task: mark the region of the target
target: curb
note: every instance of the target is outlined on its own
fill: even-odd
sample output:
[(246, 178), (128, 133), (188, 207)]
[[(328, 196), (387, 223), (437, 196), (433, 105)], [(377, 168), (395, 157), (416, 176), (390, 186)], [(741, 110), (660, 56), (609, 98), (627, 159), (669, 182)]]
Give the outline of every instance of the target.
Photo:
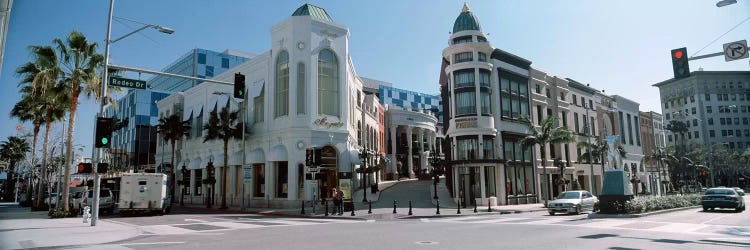
[(412, 219), (431, 218), (454, 217), (467, 217), (478, 216), (497, 215), (514, 214), (534, 212), (542, 211), (546, 211), (546, 209), (524, 210), (495, 210), (494, 208), (492, 212), (486, 212), (472, 213), (472, 209), (468, 209), (466, 213), (458, 214), (438, 215), (436, 214), (432, 215), (428, 215), (404, 216), (397, 219)]
[(695, 205), (697, 206), (692, 206), (660, 210), (637, 214), (597, 214), (599, 213), (593, 214), (589, 214), (588, 217), (589, 219), (606, 218), (638, 218), (653, 215), (659, 214), (679, 211), (693, 209), (702, 207), (699, 205)]
[(216, 209), (212, 208), (192, 207), (183, 207), (178, 210), (197, 211), (206, 211), (219, 213), (230, 214), (254, 214), (268, 216), (275, 216), (297, 218), (306, 218), (319, 219), (328, 218), (350, 220), (365, 220), (365, 218), (352, 217), (348, 217), (340, 216), (340, 217), (319, 215), (310, 215), (306, 214), (304, 215), (297, 213), (288, 213), (267, 211), (246, 211), (230, 209)]

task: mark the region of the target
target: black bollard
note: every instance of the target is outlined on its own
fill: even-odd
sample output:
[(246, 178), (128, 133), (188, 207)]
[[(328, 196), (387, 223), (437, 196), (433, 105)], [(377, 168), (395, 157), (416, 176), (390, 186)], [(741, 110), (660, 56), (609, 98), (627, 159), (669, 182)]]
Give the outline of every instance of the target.
[(439, 199), (436, 199), (436, 205), (437, 203), (436, 208), (437, 206), (436, 213), (438, 215), (440, 215), (440, 204)]
[(460, 209), (461, 201), (459, 197), (457, 205), (457, 214), (461, 214), (461, 210)]
[(355, 216), (355, 209), (354, 202), (352, 202), (352, 205), (351, 216)]
[(490, 203), (490, 199), (488, 199), (488, 212), (492, 212), (491, 206)]
[(474, 208), (473, 212), (476, 213), (478, 213), (476, 201), (475, 200)]
[(368, 214), (372, 214), (372, 208), (371, 203), (373, 202), (369, 201), (368, 204)]
[(327, 201), (324, 201), (325, 205), (325, 214), (323, 215), (327, 217), (328, 215), (328, 211), (329, 209)]
[(302, 203), (301, 206), (301, 214), (304, 215), (305, 213), (305, 205), (304, 200), (300, 203)]
[(396, 212), (397, 202), (398, 201), (394, 200), (393, 205), (393, 214), (394, 214), (398, 213)]
[(409, 204), (409, 208), (408, 215), (412, 215), (413, 214), (412, 211), (412, 202), (410, 199)]

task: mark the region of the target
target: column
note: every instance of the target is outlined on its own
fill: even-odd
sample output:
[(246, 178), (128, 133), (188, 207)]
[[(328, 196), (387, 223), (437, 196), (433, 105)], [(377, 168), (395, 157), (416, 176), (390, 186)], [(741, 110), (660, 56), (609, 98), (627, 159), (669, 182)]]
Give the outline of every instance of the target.
[(290, 165), (293, 164), (290, 160), (288, 163), (288, 196), (288, 200), (298, 200), (299, 194), (299, 165)]
[(391, 156), (392, 172), (390, 172), (394, 174), (397, 173), (397, 159), (396, 155), (397, 155), (396, 149), (397, 141), (397, 137), (396, 135), (398, 126), (396, 125), (391, 125), (390, 129), (391, 145)]
[[(235, 200), (240, 194), (235, 193), (236, 187), (241, 184), (236, 182), (237, 176), (236, 178), (236, 173), (238, 166), (236, 165), (231, 165), (228, 170), (230, 171), (228, 183), (229, 183), (229, 185), (227, 193), (227, 198), (228, 196), (230, 206), (235, 204)], [(237, 199), (237, 202), (239, 202), (239, 199)]]
[(408, 152), (407, 160), (407, 164), (408, 168), (409, 178), (414, 178), (413, 163), (413, 159), (412, 161), (413, 156), (412, 143), (412, 133), (413, 135), (412, 129), (414, 129), (408, 126), (405, 126), (406, 128)]
[(426, 168), (426, 161), (424, 156), (425, 156), (424, 152), (428, 150), (425, 149), (424, 140), (424, 129), (417, 127), (418, 135), (418, 139), (420, 151), (419, 152), (420, 165), (419, 167), (420, 171), (421, 171)]
[(195, 194), (193, 191), (196, 184), (200, 184), (201, 183), (200, 180), (197, 180), (196, 182), (195, 175), (196, 171), (201, 171), (199, 170), (190, 170), (189, 175), (190, 173), (190, 182), (188, 185), (190, 195), (188, 197), (190, 200), (190, 204), (192, 204), (192, 197), (196, 195)]

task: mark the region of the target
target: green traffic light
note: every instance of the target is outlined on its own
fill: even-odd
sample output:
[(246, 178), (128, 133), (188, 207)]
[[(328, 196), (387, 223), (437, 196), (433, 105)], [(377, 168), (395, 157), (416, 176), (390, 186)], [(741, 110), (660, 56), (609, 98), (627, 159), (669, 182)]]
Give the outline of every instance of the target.
[(102, 138), (101, 141), (101, 143), (105, 145), (108, 144), (108, 138)]
[(243, 95), (244, 93), (241, 89), (239, 92), (240, 95)]

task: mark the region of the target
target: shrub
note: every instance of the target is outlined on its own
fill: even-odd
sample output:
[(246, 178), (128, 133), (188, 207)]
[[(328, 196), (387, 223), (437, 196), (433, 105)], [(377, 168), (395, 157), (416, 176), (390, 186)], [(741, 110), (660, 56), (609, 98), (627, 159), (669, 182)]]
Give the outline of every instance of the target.
[(626, 202), (625, 207), (627, 213), (632, 214), (642, 213), (647, 212), (668, 209), (699, 205), (701, 196), (697, 194), (691, 194), (689, 195), (656, 196), (640, 196)]

